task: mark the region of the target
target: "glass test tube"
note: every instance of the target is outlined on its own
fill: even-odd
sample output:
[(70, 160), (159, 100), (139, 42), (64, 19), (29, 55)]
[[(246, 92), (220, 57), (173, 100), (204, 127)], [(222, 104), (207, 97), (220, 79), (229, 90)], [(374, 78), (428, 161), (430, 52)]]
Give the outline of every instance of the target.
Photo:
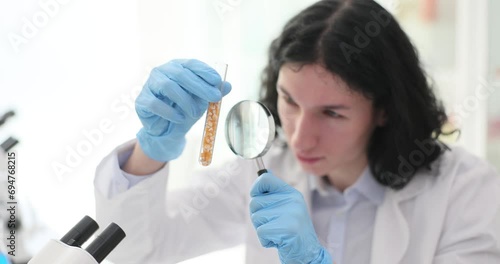
[[(220, 113), (221, 101), (217, 102), (210, 102), (207, 111), (206, 118), (200, 151), (199, 161), (202, 166), (207, 166), (211, 163), (212, 159), (215, 140), (216, 135), (219, 116)], [(218, 89), (222, 90), (226, 76), (228, 65), (226, 64), (216, 64), (215, 68), (220, 75), (223, 81)]]

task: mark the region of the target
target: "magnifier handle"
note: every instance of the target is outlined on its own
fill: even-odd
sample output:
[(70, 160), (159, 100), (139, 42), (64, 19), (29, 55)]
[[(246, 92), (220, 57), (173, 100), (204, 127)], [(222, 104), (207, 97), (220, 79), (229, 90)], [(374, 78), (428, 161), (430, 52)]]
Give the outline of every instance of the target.
[(258, 176), (262, 175), (262, 174), (267, 172), (267, 169), (265, 167), (261, 157), (258, 157), (254, 160), (256, 160), (256, 162), (258, 169), (258, 173), (257, 171)]

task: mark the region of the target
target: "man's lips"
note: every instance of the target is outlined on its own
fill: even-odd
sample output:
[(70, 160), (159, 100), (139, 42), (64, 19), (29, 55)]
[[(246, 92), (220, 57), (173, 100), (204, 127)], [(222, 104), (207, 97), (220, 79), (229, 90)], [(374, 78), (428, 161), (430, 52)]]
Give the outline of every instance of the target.
[(300, 162), (310, 164), (315, 163), (322, 159), (321, 157), (315, 157), (305, 156), (297, 155), (297, 157)]

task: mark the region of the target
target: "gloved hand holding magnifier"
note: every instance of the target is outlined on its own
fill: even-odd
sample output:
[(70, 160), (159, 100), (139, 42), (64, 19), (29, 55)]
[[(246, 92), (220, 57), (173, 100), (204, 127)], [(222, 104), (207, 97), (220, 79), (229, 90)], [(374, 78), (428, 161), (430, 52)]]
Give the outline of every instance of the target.
[(242, 101), (235, 105), (228, 114), (226, 121), (226, 139), (229, 146), (235, 154), (246, 159), (255, 159), (258, 167), (259, 178), (255, 180), (250, 193), (251, 198), (250, 205), (251, 219), (263, 247), (276, 247), (282, 263), (312, 263), (316, 264), (331, 263), (331, 257), (325, 248), (323, 248), (315, 233), (313, 225), (308, 213), (307, 206), (301, 193), (266, 170), (261, 157), (267, 152), (271, 145), (275, 136), (275, 125), (273, 117), (268, 109), (261, 103), (254, 101)]

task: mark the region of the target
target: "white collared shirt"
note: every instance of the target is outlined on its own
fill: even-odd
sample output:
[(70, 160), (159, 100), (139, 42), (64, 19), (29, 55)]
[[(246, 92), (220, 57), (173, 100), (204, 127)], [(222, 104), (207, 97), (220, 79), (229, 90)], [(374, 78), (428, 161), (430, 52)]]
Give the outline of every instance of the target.
[(326, 184), (321, 178), (313, 176), (313, 180), (312, 209), (312, 219), (316, 232), (321, 243), (329, 252), (335, 264), (361, 264), (370, 262), (374, 224), (378, 206), (382, 204), (384, 197), (385, 187), (378, 183), (373, 176), (369, 168), (366, 168), (356, 182), (342, 193), (333, 187)]

